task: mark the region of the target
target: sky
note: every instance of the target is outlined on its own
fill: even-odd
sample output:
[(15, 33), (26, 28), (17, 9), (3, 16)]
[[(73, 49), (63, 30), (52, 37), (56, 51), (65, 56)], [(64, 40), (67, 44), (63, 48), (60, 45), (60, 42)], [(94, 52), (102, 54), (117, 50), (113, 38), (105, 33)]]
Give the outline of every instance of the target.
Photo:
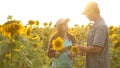
[(13, 19), (21, 20), (24, 26), (25, 25), (28, 23), (28, 20), (38, 20), (40, 21), (40, 25), (42, 26), (44, 22), (48, 22), (52, 21), (54, 26), (57, 19), (62, 18), (70, 18), (70, 21), (69, 26), (72, 27), (76, 24), (80, 25), (79, 26), (83, 25), (87, 25), (89, 22), (89, 20), (83, 15), (82, 14), (83, 9), (84, 11), (85, 6), (89, 1), (93, 1), (98, 3), (101, 13), (101, 15), (105, 20), (107, 25), (109, 26), (113, 25), (114, 26), (119, 26), (120, 24), (120, 12), (119, 7), (120, 5), (118, 1), (120, 0), (0, 0), (0, 24), (4, 24), (5, 21), (7, 21), (7, 17), (8, 15), (12, 15), (13, 17)]

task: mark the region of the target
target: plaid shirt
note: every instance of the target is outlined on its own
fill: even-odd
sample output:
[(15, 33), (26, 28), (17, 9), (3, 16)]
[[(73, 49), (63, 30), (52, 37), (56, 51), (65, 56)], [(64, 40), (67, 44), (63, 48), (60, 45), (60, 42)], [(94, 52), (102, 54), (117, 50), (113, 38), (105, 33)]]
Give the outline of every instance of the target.
[(108, 30), (107, 26), (102, 18), (98, 21), (97, 22), (96, 21), (90, 29), (88, 33), (87, 44), (87, 46), (94, 46), (94, 45), (102, 47), (102, 51), (99, 53), (87, 53), (86, 56), (86, 68), (110, 68), (109, 65), (109, 53), (108, 38)]

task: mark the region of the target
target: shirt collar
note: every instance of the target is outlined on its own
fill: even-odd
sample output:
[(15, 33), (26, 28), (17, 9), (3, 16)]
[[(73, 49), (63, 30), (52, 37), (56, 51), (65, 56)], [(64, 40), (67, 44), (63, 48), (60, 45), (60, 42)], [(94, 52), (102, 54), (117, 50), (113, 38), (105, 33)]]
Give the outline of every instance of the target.
[(93, 26), (92, 24), (91, 28), (98, 24), (99, 23), (103, 20), (102, 16), (100, 19), (93, 23)]

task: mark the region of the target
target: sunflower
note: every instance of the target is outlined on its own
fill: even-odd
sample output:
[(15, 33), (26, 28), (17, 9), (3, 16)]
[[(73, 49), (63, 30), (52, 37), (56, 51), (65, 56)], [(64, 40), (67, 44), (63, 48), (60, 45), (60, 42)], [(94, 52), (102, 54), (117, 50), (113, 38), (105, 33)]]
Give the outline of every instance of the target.
[(19, 29), (16, 31), (18, 34), (23, 34), (24, 32), (25, 27), (21, 24), (23, 23), (19, 23), (17, 24)]
[(33, 46), (35, 51), (38, 51), (39, 49), (39, 44), (38, 43), (34, 43)]
[(83, 45), (86, 46), (87, 46), (87, 42), (83, 42)]
[(39, 40), (38, 43), (40, 45), (44, 42), (41, 40)]
[(109, 33), (109, 37), (112, 38), (118, 35), (115, 33), (113, 32), (115, 31), (110, 31)]
[(24, 45), (17, 45), (15, 49), (13, 50), (16, 52), (20, 52), (22, 50), (23, 46)]
[(1, 29), (2, 25), (0, 25), (0, 31), (1, 33)]
[(69, 30), (71, 34), (72, 32), (72, 35), (75, 31), (75, 29), (74, 28), (70, 28)]
[(119, 37), (115, 36), (117, 37), (115, 37), (112, 39), (112, 43), (117, 43), (119, 41)]
[(38, 27), (40, 23), (37, 19), (35, 22), (36, 27), (37, 25)]
[(15, 51), (18, 52), (22, 49), (19, 48), (16, 48)]
[(29, 19), (28, 24), (31, 25), (35, 24), (35, 21), (34, 20), (30, 20)]
[(37, 48), (39, 45), (36, 43), (34, 43), (33, 46), (35, 48)]
[(6, 25), (2, 25), (1, 29), (2, 35), (7, 37), (11, 37), (11, 32), (9, 32), (9, 27), (7, 23)]
[(119, 49), (120, 47), (120, 42), (118, 42), (114, 45), (114, 49)]
[(53, 50), (57, 50), (58, 51), (62, 49), (64, 47), (63, 40), (61, 37), (58, 37), (52, 41), (52, 46)]
[(48, 26), (48, 23), (46, 22), (45, 21), (43, 25), (46, 27)]
[(30, 36), (30, 34), (32, 30), (32, 28), (27, 28), (26, 31), (26, 38), (29, 38)]
[(71, 52), (73, 56), (77, 54), (79, 52), (79, 48), (78, 47), (74, 45), (74, 46), (71, 47)]
[(7, 19), (10, 19), (11, 20), (13, 16), (9, 15), (8, 15)]
[(80, 26), (77, 24), (75, 24), (74, 27), (77, 28)]
[(34, 40), (39, 38), (40, 37), (36, 34), (34, 35), (33, 35), (32, 39)]
[(5, 57), (9, 58), (10, 60), (11, 58), (11, 53), (9, 52), (8, 51), (5, 55)]
[(110, 26), (109, 29), (111, 31), (112, 31), (116, 28), (114, 26)]
[(10, 37), (14, 35), (15, 34), (19, 35), (22, 34), (23, 34), (24, 27), (20, 21), (18, 20), (11, 20), (13, 21), (9, 21), (2, 25), (1, 31), (3, 36)]

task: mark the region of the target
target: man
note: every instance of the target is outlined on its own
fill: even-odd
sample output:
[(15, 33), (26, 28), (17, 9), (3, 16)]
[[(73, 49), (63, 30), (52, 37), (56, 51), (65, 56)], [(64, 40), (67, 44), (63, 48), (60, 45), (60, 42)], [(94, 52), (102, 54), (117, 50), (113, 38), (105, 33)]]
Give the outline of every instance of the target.
[(104, 19), (101, 17), (99, 8), (97, 3), (93, 2), (89, 2), (86, 6), (85, 10), (84, 10), (83, 14), (87, 16), (86, 17), (91, 21), (94, 21), (94, 23), (91, 27), (88, 33), (87, 43), (87, 47), (86, 47), (79, 45), (75, 44), (80, 48), (81, 51), (85, 51), (86, 53), (86, 68), (110, 68), (109, 65), (109, 53), (108, 38), (108, 29), (106, 24), (105, 23)]

